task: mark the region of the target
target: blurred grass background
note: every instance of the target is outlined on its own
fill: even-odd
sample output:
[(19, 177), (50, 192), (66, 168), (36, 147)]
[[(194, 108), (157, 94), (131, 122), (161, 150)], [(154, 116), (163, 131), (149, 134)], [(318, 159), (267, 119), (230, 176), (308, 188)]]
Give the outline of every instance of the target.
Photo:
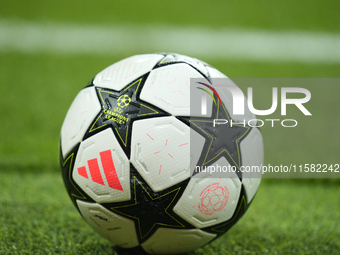
[[(107, 56), (90, 54), (74, 55), (47, 53), (26, 53), (0, 50), (0, 186), (2, 190), (0, 197), (0, 254), (116, 254), (115, 248), (88, 227), (71, 203), (62, 184), (58, 161), (58, 148), (60, 128), (67, 110), (78, 91), (101, 70), (111, 64), (136, 52), (126, 55), (119, 52)], [(210, 29), (225, 28), (273, 31), (302, 31), (339, 34), (340, 1), (251, 1), (247, 2), (231, 1), (150, 1), (71, 1), (13, 0), (0, 2), (0, 20), (24, 22), (74, 24), (82, 26), (100, 25), (104, 26), (125, 25), (137, 25), (147, 27), (151, 25), (170, 25), (174, 27), (196, 26)], [(218, 241), (198, 250), (194, 254), (340, 254), (340, 232), (339, 181), (329, 180), (276, 180), (264, 179), (248, 213), (231, 230)], [(293, 130), (273, 129), (267, 126), (262, 129), (265, 145), (265, 163), (275, 165), (286, 163), (323, 163), (332, 164), (339, 163), (339, 150), (337, 130), (339, 125), (339, 86), (333, 89), (316, 86), (311, 88), (312, 99), (306, 106), (314, 115)], [(313, 78), (339, 78), (340, 63), (265, 62), (229, 59), (211, 59), (209, 63), (230, 77)], [(267, 108), (269, 91), (255, 101), (255, 106)], [(301, 118), (301, 113), (295, 111), (290, 118)]]

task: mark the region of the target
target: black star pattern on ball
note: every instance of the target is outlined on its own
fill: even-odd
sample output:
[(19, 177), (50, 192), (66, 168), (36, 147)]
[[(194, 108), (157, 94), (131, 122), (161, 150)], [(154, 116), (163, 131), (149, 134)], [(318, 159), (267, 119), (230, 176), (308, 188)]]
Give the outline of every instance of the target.
[(130, 141), (132, 124), (134, 120), (151, 117), (168, 116), (169, 114), (154, 106), (140, 100), (140, 92), (148, 75), (145, 75), (129, 84), (120, 91), (116, 91), (104, 88), (96, 88), (99, 100), (102, 106), (102, 109), (93, 122), (86, 134), (84, 138), (85, 139), (109, 127), (111, 127), (116, 136), (118, 141), (128, 156), (130, 153), (129, 147)]
[(83, 192), (81, 188), (75, 182), (72, 177), (72, 171), (74, 167), (74, 160), (75, 162), (77, 152), (79, 148), (79, 143), (78, 145), (74, 147), (68, 155), (66, 155), (65, 160), (62, 155), (61, 148), (60, 149), (59, 157), (61, 169), (62, 171), (62, 178), (63, 178), (66, 189), (74, 205), (77, 207), (76, 199), (77, 200), (81, 199), (81, 200), (90, 202), (94, 202), (91, 198), (87, 196), (85, 192)]
[[(241, 157), (239, 145), (241, 141), (245, 138), (250, 129), (251, 128), (243, 124), (237, 124), (237, 122), (231, 120), (228, 113), (223, 104), (217, 103), (213, 106), (213, 111), (217, 115), (211, 114), (214, 116), (211, 118), (190, 118), (190, 127), (192, 128), (201, 134), (206, 138), (206, 142), (203, 150), (201, 158), (198, 163), (198, 165), (209, 165), (217, 161), (220, 157), (224, 156), (232, 166), (235, 166), (239, 171), (241, 164)], [(226, 124), (213, 126), (214, 122), (214, 119), (226, 120), (228, 121)], [(218, 100), (215, 101), (219, 102)]]
[(133, 198), (129, 204), (118, 206), (110, 207), (111, 210), (125, 217), (131, 218), (135, 221), (137, 234), (140, 240), (142, 241), (154, 233), (158, 226), (176, 228), (186, 228), (186, 224), (173, 213), (172, 214), (172, 209), (178, 196), (181, 192), (181, 187), (176, 187), (160, 194), (152, 191), (147, 184), (137, 179), (134, 175), (131, 182)]

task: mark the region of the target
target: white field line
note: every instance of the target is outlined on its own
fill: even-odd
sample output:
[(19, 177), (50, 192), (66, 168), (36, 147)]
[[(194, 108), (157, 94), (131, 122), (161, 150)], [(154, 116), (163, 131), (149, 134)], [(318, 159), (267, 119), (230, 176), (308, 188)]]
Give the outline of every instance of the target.
[(82, 54), (129, 55), (141, 53), (160, 52), (175, 52), (206, 60), (210, 59), (231, 60), (243, 60), (281, 62), (285, 61), (307, 63), (340, 63), (340, 34), (302, 32), (298, 31), (282, 32), (275, 32), (260, 30), (230, 29), (213, 29), (198, 27), (151, 26), (129, 25), (101, 26), (82, 26), (73, 24), (53, 23), (40, 23), (4, 20), (0, 20), (0, 52), (46, 53), (59, 54)]

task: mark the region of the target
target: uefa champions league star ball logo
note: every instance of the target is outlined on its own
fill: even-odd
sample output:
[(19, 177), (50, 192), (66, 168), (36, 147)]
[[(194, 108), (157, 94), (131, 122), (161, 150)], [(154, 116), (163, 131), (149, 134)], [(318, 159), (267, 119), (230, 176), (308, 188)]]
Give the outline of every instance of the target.
[(121, 95), (118, 99), (117, 101), (117, 105), (122, 108), (123, 108), (129, 105), (131, 101), (131, 98), (127, 95)]

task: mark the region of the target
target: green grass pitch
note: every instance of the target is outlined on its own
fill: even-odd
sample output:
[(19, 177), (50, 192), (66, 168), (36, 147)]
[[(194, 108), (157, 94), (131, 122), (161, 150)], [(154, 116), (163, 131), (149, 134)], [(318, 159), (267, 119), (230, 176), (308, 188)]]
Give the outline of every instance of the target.
[[(247, 212), (241, 219), (227, 234), (208, 245), (193, 252), (189, 255), (222, 254), (336, 254), (340, 251), (340, 242), (338, 238), (340, 234), (339, 224), (337, 220), (340, 216), (338, 201), (338, 182), (301, 182), (288, 180), (264, 180), (260, 187), (256, 198)], [(6, 171), (0, 180), (2, 191), (0, 202), (1, 207), (0, 224), (0, 254), (116, 254), (114, 246), (92, 230), (76, 211), (64, 189), (59, 173), (51, 172), (27, 171)]]
[[(62, 182), (58, 159), (59, 133), (66, 112), (76, 94), (97, 73), (107, 66), (130, 55), (117, 53), (111, 56), (62, 54), (33, 52), (29, 53), (2, 50), (0, 46), (0, 192), (0, 254), (117, 254), (117, 249), (88, 226), (71, 203)], [(32, 1), (14, 0), (1, 3), (0, 20), (33, 21), (42, 25), (49, 22), (68, 24), (109, 26), (122, 24), (145, 25), (163, 24), (177, 27), (194, 26), (212, 29), (226, 27), (274, 31), (301, 31), (339, 33), (339, 1), (294, 1), (272, 2), (261, 0), (245, 4), (237, 1), (149, 1), (81, 1)], [(255, 198), (248, 211), (233, 228), (220, 238), (208, 245), (189, 254), (340, 254), (340, 230), (339, 179), (276, 179), (264, 179)], [(313, 97), (308, 107), (313, 113), (313, 122), (303, 123), (293, 131), (264, 127), (265, 163), (277, 165), (287, 162), (295, 164), (314, 163), (339, 163), (339, 104), (340, 86), (329, 90), (315, 86), (310, 88)], [(339, 78), (340, 63), (259, 62), (255, 61), (220, 59), (207, 62), (231, 77)], [(259, 106), (268, 106), (259, 99)]]

